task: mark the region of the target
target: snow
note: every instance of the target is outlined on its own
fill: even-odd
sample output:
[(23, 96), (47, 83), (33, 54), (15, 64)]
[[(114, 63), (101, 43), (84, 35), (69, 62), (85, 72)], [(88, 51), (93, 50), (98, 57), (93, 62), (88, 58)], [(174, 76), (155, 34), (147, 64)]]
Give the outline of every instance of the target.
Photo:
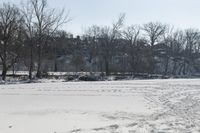
[(155, 80), (145, 80), (123, 81), (88, 82), (51, 82), (24, 84), (14, 84), (0, 85), (0, 133), (136, 133), (159, 133), (182, 133), (189, 132), (196, 133), (200, 132), (200, 79), (168, 79), (162, 80), (159, 79)]

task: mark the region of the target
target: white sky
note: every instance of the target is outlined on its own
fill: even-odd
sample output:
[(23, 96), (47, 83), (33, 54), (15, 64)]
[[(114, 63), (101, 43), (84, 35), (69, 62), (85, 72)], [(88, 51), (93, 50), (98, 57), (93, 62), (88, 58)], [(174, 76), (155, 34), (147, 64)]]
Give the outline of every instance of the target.
[[(101, 25), (110, 25), (113, 21), (117, 19), (118, 15), (121, 13), (126, 13), (126, 21), (125, 21), (127, 25), (134, 24), (143, 24), (152, 21), (158, 21), (172, 25), (178, 28), (190, 28), (188, 27), (196, 28), (200, 28), (200, 0), (48, 0), (49, 5), (50, 7), (59, 8), (65, 7), (66, 10), (70, 10), (71, 17), (73, 17), (73, 20), (63, 28), (71, 33), (78, 34), (82, 33), (83, 29), (94, 24)], [(2, 1), (20, 3), (20, 0), (0, 0)]]

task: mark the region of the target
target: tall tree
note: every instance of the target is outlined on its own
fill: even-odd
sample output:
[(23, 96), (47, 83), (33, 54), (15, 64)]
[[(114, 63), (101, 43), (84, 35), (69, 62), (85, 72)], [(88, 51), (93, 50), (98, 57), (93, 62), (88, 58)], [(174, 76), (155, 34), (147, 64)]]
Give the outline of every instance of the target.
[(29, 79), (32, 79), (32, 73), (34, 64), (33, 59), (34, 43), (35, 43), (34, 39), (35, 39), (35, 24), (33, 18), (34, 20), (34, 9), (31, 4), (32, 3), (28, 2), (25, 4), (23, 3), (22, 9), (21, 11), (23, 16), (25, 28), (25, 33), (27, 42), (27, 46), (28, 46), (30, 52), (29, 53)]
[(156, 61), (154, 57), (154, 45), (160, 41), (161, 38), (162, 40), (162, 36), (164, 39), (164, 35), (167, 29), (167, 25), (165, 25), (159, 22), (149, 22), (151, 23), (144, 24), (143, 29), (145, 32), (148, 39), (149, 44), (151, 47), (151, 60), (152, 72), (154, 72), (156, 64)]
[(70, 17), (69, 19), (69, 12), (67, 13), (66, 14), (64, 8), (63, 10), (59, 12), (54, 9), (48, 8), (47, 1), (48, 0), (30, 0), (31, 5), (33, 9), (34, 19), (33, 19), (36, 32), (36, 36), (37, 40), (36, 41), (38, 49), (38, 55), (37, 68), (37, 72), (36, 77), (40, 78), (41, 76), (41, 69), (42, 55), (42, 51), (43, 47), (47, 40), (49, 36), (52, 36), (55, 31), (61, 26), (64, 24), (68, 23), (71, 19)]
[(17, 49), (13, 49), (16, 44), (17, 44), (16, 40), (19, 36), (19, 31), (21, 28), (22, 17), (21, 16), (18, 8), (14, 5), (6, 4), (4, 3), (0, 9), (0, 56), (2, 63), (3, 68), (2, 73), (2, 79), (5, 80), (8, 69), (15, 63), (18, 57), (17, 53), (13, 52)]
[(105, 66), (105, 71), (107, 76), (108, 75), (110, 74), (110, 64), (111, 58), (113, 54), (114, 48), (113, 50), (116, 40), (116, 39), (120, 37), (122, 32), (121, 30), (124, 23), (125, 15), (126, 14), (120, 14), (118, 20), (112, 24), (112, 27), (106, 26), (102, 27), (96, 26), (92, 26), (92, 29), (90, 29), (90, 32), (94, 32), (92, 33), (98, 37), (95, 38), (97, 38), (99, 43), (100, 47), (99, 46), (100, 50), (99, 53), (104, 62)]
[[(195, 48), (199, 45), (200, 41), (200, 33), (198, 29), (186, 29), (185, 32), (185, 36), (186, 44), (185, 53), (183, 57), (184, 57), (184, 69), (183, 74), (190, 73), (191, 73), (192, 69), (194, 68), (195, 62), (195, 58), (197, 58), (198, 58), (198, 56), (196, 57), (195, 54)], [(187, 63), (188, 68), (187, 66), (187, 70), (185, 66)]]
[(132, 72), (136, 72), (137, 70), (136, 71), (137, 67), (136, 66), (139, 58), (140, 58), (138, 54), (139, 50), (138, 52), (139, 45), (138, 47), (138, 42), (141, 28), (139, 27), (141, 26), (134, 25), (130, 25), (132, 26), (128, 26), (123, 32), (123, 34), (125, 38), (128, 42), (129, 47), (128, 52), (129, 56), (130, 54), (131, 60), (130, 59), (131, 64)]

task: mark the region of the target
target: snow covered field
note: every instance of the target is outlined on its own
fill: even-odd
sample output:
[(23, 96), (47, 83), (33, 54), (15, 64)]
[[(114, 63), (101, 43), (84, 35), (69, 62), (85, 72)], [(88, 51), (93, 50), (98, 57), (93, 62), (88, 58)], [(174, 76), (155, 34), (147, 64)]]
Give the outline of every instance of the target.
[(0, 133), (190, 133), (200, 133), (200, 79), (169, 79), (167, 80), (146, 80), (124, 81), (91, 82), (66, 82), (44, 83), (20, 84), (0, 85)]

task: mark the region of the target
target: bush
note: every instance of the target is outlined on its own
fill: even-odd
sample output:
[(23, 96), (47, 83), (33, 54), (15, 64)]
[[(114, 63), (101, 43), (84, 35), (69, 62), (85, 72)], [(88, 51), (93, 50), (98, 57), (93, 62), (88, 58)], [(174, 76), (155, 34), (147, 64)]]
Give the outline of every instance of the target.
[(116, 80), (123, 80), (128, 79), (128, 76), (117, 76), (113, 79)]
[(87, 75), (79, 77), (79, 80), (82, 81), (98, 81), (98, 78), (93, 76), (88, 76)]
[(67, 81), (72, 81), (78, 78), (79, 77), (75, 75), (72, 75), (68, 76), (64, 79)]

